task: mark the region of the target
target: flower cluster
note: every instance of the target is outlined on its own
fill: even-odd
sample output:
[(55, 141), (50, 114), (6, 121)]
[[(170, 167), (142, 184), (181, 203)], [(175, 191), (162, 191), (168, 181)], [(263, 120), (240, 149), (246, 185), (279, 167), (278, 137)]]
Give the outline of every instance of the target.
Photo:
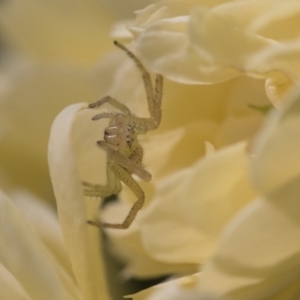
[[(169, 159), (163, 167), (157, 166), (160, 154), (149, 150), (154, 174), (158, 174), (153, 199), (140, 218), (139, 225), (141, 238), (148, 254), (159, 261), (170, 264), (198, 264), (198, 273), (175, 280), (154, 289), (136, 295), (134, 299), (291, 299), (300, 295), (299, 258), (300, 245), (296, 238), (299, 233), (299, 182), (300, 166), (298, 162), (299, 143), (298, 122), (299, 93), (296, 88), (299, 81), (299, 35), (297, 28), (300, 5), (295, 1), (162, 1), (138, 12), (136, 20), (129, 29), (134, 36), (136, 47), (148, 68), (163, 75), (167, 78), (183, 85), (186, 91), (181, 97), (180, 107), (165, 100), (165, 127), (181, 129), (186, 133), (198, 121), (200, 126), (195, 131), (194, 139), (186, 140), (178, 131), (176, 145), (170, 145), (170, 139), (166, 136), (167, 143), (170, 147)], [(177, 119), (170, 122), (167, 115), (171, 113), (189, 115), (183, 126)], [(190, 145), (183, 153), (174, 152), (180, 143)], [(212, 117), (207, 109), (211, 105), (218, 105), (213, 111), (219, 113)], [(198, 96), (198, 103), (193, 103), (194, 110), (188, 111), (190, 101)], [(198, 149), (208, 141), (205, 157)], [(209, 122), (215, 126), (203, 136)], [(272, 106), (276, 107), (266, 116), (265, 111)], [(198, 95), (194, 93), (195, 85), (189, 87), (185, 84), (196, 84)], [(179, 166), (177, 161), (192, 159)], [(163, 176), (154, 168), (164, 169)], [(198, 116), (193, 120), (193, 112)], [(195, 149), (198, 153), (193, 157)], [(173, 170), (169, 174), (167, 168)]]
[[(297, 86), (300, 78), (299, 1), (269, 0), (167, 0), (156, 2), (136, 12), (136, 19), (125, 29), (113, 31), (120, 42), (125, 41), (150, 72), (162, 74), (165, 79), (162, 122), (160, 128), (142, 137), (141, 142), (145, 151), (144, 164), (154, 179), (149, 183), (139, 182), (146, 194), (146, 203), (131, 227), (125, 230), (106, 229), (111, 252), (127, 264), (121, 275), (124, 279), (133, 277), (143, 279), (173, 274), (171, 280), (128, 297), (137, 300), (211, 299), (215, 300), (266, 299), (275, 300), (297, 299), (300, 295), (299, 253), (300, 215), (300, 163), (298, 158), (300, 147), (300, 93)], [(0, 12), (0, 18), (10, 36), (36, 59), (27, 64), (13, 87), (0, 92), (13, 101), (19, 95), (25, 96), (23, 106), (15, 105), (15, 110), (30, 115), (36, 109), (37, 99), (49, 91), (39, 105), (44, 111), (36, 115), (45, 128), (50, 125), (41, 121), (48, 112), (52, 115), (68, 103), (84, 101), (67, 107), (56, 117), (51, 129), (48, 152), (48, 162), (57, 205), (60, 224), (29, 194), (11, 192), (15, 204), (4, 195), (0, 195), (1, 215), (0, 238), (5, 246), (0, 247), (1, 277), (0, 294), (12, 299), (109, 299), (103, 267), (98, 229), (87, 225), (86, 221), (97, 217), (109, 222), (121, 222), (126, 215), (135, 198), (125, 185), (116, 202), (109, 203), (99, 213), (97, 200), (83, 197), (82, 181), (105, 185), (106, 156), (94, 143), (101, 139), (108, 120), (90, 121), (95, 112), (87, 109), (87, 102), (92, 102), (107, 94), (126, 104), (135, 115), (148, 117), (147, 103), (141, 75), (129, 58), (120, 51), (113, 52), (95, 68), (95, 45), (91, 56), (82, 48), (78, 47), (73, 51), (61, 44), (51, 48), (53, 35), (43, 44), (22, 41), (23, 35), (14, 30), (13, 14), (5, 18)], [(23, 134), (21, 138), (24, 143), (23, 150), (29, 161), (43, 161), (43, 156), (38, 137)], [(97, 12), (95, 2), (89, 0), (89, 5), (72, 10), (87, 23), (85, 28), (96, 41), (98, 32), (87, 29), (96, 28), (94, 16), (87, 22), (86, 14), (90, 11)], [(32, 120), (23, 128), (33, 131), (37, 120)], [(54, 95), (66, 102), (50, 105)], [(7, 153), (18, 140), (16, 136), (7, 147)], [(35, 86), (39, 92), (30, 95), (30, 84)], [(36, 7), (41, 17), (45, 7), (41, 4)], [(23, 120), (20, 113), (13, 116), (18, 123)], [(30, 225), (19, 209), (32, 219)], [(81, 38), (87, 43), (91, 40), (84, 33)], [(42, 46), (49, 45), (49, 52), (42, 51)], [(67, 27), (62, 27), (61, 34), (68, 32)], [(57, 65), (65, 57), (65, 65)], [(104, 111), (113, 109), (104, 105)], [(29, 268), (33, 275), (27, 276)], [(12, 111), (8, 104), (6, 111)], [(21, 263), (15, 263), (16, 256)]]

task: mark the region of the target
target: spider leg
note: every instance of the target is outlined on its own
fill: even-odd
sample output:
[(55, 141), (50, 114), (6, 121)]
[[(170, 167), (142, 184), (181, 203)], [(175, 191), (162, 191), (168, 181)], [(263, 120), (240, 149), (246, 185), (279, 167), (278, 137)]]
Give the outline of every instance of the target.
[(112, 118), (116, 116), (116, 114), (114, 113), (102, 113), (97, 115), (96, 114), (93, 118), (92, 116), (92, 120), (95, 120), (93, 121), (98, 120), (104, 118)]
[[(85, 182), (83, 182), (83, 185), (89, 189), (84, 189), (84, 193), (86, 196), (95, 197), (101, 197), (102, 199), (118, 193), (122, 190), (121, 182), (120, 180), (114, 173), (110, 167), (108, 163), (107, 164), (107, 184), (104, 186), (100, 185), (96, 185)], [(100, 221), (88, 220), (87, 223), (91, 225), (95, 225), (96, 226), (101, 227), (101, 223), (98, 222)]]
[(82, 181), (83, 186), (87, 188), (95, 190), (100, 189), (101, 189), (102, 186), (98, 184), (94, 184), (84, 181)]
[(154, 94), (153, 103), (153, 108), (152, 113), (150, 110), (150, 114), (152, 117), (156, 122), (158, 127), (161, 121), (161, 104), (163, 92), (163, 78), (161, 75), (157, 74), (155, 80)]
[(161, 104), (163, 88), (163, 77), (160, 75), (156, 75), (155, 84), (155, 92), (154, 97), (152, 100), (152, 104), (149, 108), (151, 118), (142, 118), (136, 117), (131, 115), (130, 118), (135, 128), (137, 128), (140, 133), (144, 133), (150, 130), (154, 130), (160, 125), (161, 119)]
[(124, 229), (128, 228), (136, 217), (136, 216), (138, 212), (142, 207), (144, 203), (144, 193), (140, 186), (138, 184), (132, 177), (128, 172), (128, 171), (121, 166), (117, 163), (113, 161), (110, 165), (110, 167), (112, 171), (116, 176), (117, 177), (128, 186), (137, 197), (138, 199), (133, 205), (123, 222), (118, 224), (108, 223), (104, 222), (100, 222), (90, 221), (89, 223), (100, 227), (101, 226), (108, 228), (120, 229)]
[(137, 164), (141, 166), (142, 164), (143, 154), (144, 152), (142, 146), (139, 144), (137, 144), (136, 148), (132, 154), (131, 153), (130, 160), (135, 162)]
[[(146, 93), (150, 115), (153, 110), (153, 97), (154, 99), (153, 91), (153, 87), (150, 75), (144, 67), (138, 58), (129, 50), (123, 45), (120, 43), (116, 41), (114, 41), (114, 44), (119, 48), (125, 52), (134, 62), (142, 74), (142, 76)], [(152, 114), (151, 117), (153, 117)]]
[(98, 197), (105, 198), (110, 196), (114, 194), (118, 194), (121, 190), (122, 189), (120, 181), (112, 171), (107, 162), (106, 170), (107, 176), (107, 181), (106, 185), (92, 184), (91, 183), (83, 182), (82, 183), (87, 189), (84, 190), (84, 194), (87, 196), (94, 197)]
[(94, 103), (89, 104), (88, 108), (96, 108), (101, 106), (102, 104), (107, 103), (108, 103), (114, 107), (126, 113), (130, 113), (130, 112), (129, 108), (125, 105), (121, 103), (113, 98), (109, 96), (106, 96)]
[(158, 74), (155, 79), (155, 86), (153, 90), (152, 82), (149, 74), (140, 61), (134, 54), (123, 45), (116, 41), (114, 41), (114, 44), (121, 49), (126, 52), (129, 57), (133, 60), (140, 71), (141, 71), (145, 89), (147, 98), (149, 113), (150, 111), (150, 119), (143, 118), (140, 125), (143, 128), (142, 131), (145, 132), (156, 129), (159, 125), (161, 121), (161, 102), (163, 90), (163, 77)]
[(109, 158), (115, 161), (121, 166), (126, 169), (131, 173), (133, 173), (137, 175), (143, 180), (147, 182), (151, 180), (151, 174), (144, 169), (141, 164), (140, 164), (121, 154), (117, 151), (111, 148), (110, 145), (103, 141), (98, 141), (97, 144), (102, 148), (106, 150)]

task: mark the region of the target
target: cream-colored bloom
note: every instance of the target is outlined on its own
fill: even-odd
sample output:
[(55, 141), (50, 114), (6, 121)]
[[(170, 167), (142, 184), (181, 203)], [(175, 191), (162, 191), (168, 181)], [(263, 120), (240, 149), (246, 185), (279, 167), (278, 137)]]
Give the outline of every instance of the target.
[[(136, 20), (129, 28), (135, 41), (130, 45), (151, 73), (162, 73), (166, 77), (164, 91), (162, 124), (158, 130), (140, 139), (145, 151), (145, 166), (154, 175), (151, 183), (140, 183), (146, 194), (146, 204), (131, 227), (124, 231), (106, 230), (114, 254), (127, 263), (122, 277), (151, 278), (172, 273), (183, 277), (133, 296), (136, 299), (160, 300), (175, 299), (235, 299), (250, 298), (291, 299), (298, 291), (297, 259), (298, 243), (296, 236), (299, 232), (297, 225), (297, 191), (292, 182), (298, 176), (299, 168), (296, 161), (298, 150), (297, 136), (298, 132), (298, 99), (286, 107), (283, 101), (291, 87), (298, 84), (297, 45), (297, 34), (294, 30), (298, 3), (290, 0), (288, 5), (279, 0), (259, 1), (207, 1), (203, 0), (175, 1), (168, 0), (156, 3), (138, 12)], [(101, 276), (101, 261), (99, 257), (97, 230), (86, 225), (85, 221), (98, 216), (98, 200), (83, 197), (81, 181), (104, 184), (105, 180), (105, 153), (95, 146), (95, 142), (102, 139), (106, 121), (91, 122), (90, 118), (96, 113), (86, 110), (86, 103), (66, 107), (54, 122), (49, 145), (49, 163), (63, 234), (80, 292), (88, 299), (101, 295), (94, 280), (89, 281), (90, 272), (99, 281)], [(148, 116), (144, 89), (139, 72), (124, 53), (111, 54), (97, 70), (97, 76), (104, 79), (98, 88), (93, 83), (88, 90), (91, 70), (85, 68), (82, 88), (76, 94), (76, 99), (91, 102), (107, 94), (126, 104), (138, 116)], [(121, 222), (135, 198), (125, 187), (119, 197), (119, 202), (108, 205), (102, 210), (99, 217), (110, 222)], [(280, 110), (267, 117), (256, 108), (270, 105), (269, 99)], [(276, 34), (278, 24), (291, 24), (284, 35)], [(252, 137), (261, 131), (260, 136), (255, 143)], [(263, 120), (269, 123), (262, 129)], [(62, 69), (54, 69), (61, 75)]]
[[(246, 172), (247, 158), (244, 144), (233, 146), (215, 153), (203, 160), (205, 152), (204, 141), (211, 141), (217, 149), (252, 136), (259, 126), (263, 118), (262, 114), (248, 107), (246, 104), (256, 102), (259, 106), (267, 103), (262, 81), (246, 78), (238, 78), (216, 86), (187, 86), (168, 81), (164, 90), (169, 91), (164, 98), (163, 106), (164, 116), (162, 125), (156, 134), (145, 140), (146, 156), (146, 164), (154, 176), (153, 184), (142, 185), (146, 192), (148, 201), (152, 203), (140, 213), (139, 226), (122, 232), (107, 231), (120, 256), (129, 260), (126, 274), (141, 277), (165, 274), (169, 271), (186, 272), (188, 266), (193, 269), (212, 255), (221, 231), (230, 218), (246, 203), (255, 196)], [(146, 116), (145, 98), (140, 76), (130, 61), (123, 55), (125, 62), (116, 70), (117, 74), (109, 90), (110, 95), (125, 103), (138, 115)], [(86, 162), (81, 175), (82, 180), (100, 183), (102, 178), (97, 175), (104, 164), (100, 160), (98, 165), (94, 163), (94, 157), (100, 157), (93, 149), (97, 134), (102, 129), (97, 125), (89, 125), (89, 140), (83, 139), (80, 145), (82, 155), (81, 162)], [(223, 193), (228, 193), (228, 201), (223, 204), (229, 208), (220, 215), (215, 215), (211, 208), (219, 206), (222, 202), (222, 193), (216, 195), (214, 187), (204, 184), (208, 188), (206, 200), (198, 204), (197, 200), (202, 194), (203, 189), (199, 189), (197, 182), (199, 176), (205, 177), (209, 173), (213, 174), (208, 182), (213, 182), (214, 174), (218, 174), (220, 169), (214, 168), (218, 163), (231, 169), (232, 176), (220, 176), (218, 185), (223, 184)], [(172, 235), (167, 232), (172, 229), (172, 217), (178, 223), (181, 230), (173, 241), (176, 244), (160, 243), (154, 230), (156, 222), (163, 222), (160, 232), (164, 241), (164, 231), (172, 240)], [(112, 221), (121, 220), (127, 212), (123, 208), (130, 205), (120, 204), (120, 207), (107, 209), (102, 217)], [(214, 216), (216, 222), (198, 224), (196, 211), (205, 209)], [(191, 202), (186, 203), (179, 196), (190, 189), (194, 185)], [(133, 199), (125, 189), (121, 201)], [(238, 157), (242, 160), (234, 162), (238, 168), (230, 168), (231, 161)], [(189, 210), (194, 209), (196, 214), (194, 218), (189, 218)], [(141, 247), (130, 248), (132, 241)], [(195, 244), (189, 245), (184, 241), (193, 240)], [(160, 151), (154, 151), (159, 141)], [(174, 255), (165, 250), (173, 248)], [(185, 171), (189, 176), (185, 176), (183, 168), (190, 167)], [(239, 199), (240, 194), (245, 194), (244, 199)], [(173, 210), (178, 210), (180, 214), (175, 214)], [(174, 193), (179, 199), (175, 202)], [(249, 91), (245, 98), (245, 90)], [(187, 100), (182, 104), (183, 97)], [(190, 178), (187, 184), (185, 178)], [(204, 251), (197, 251), (200, 247)], [(165, 160), (161, 159), (164, 154)]]

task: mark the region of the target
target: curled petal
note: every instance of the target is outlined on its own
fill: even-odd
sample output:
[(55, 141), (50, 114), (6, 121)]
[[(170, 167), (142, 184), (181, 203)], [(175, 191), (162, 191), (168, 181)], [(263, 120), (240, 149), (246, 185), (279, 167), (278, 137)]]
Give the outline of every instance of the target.
[(283, 74), (280, 74), (279, 78), (273, 77), (274, 78), (271, 77), (266, 80), (265, 85), (266, 93), (270, 100), (274, 106), (275, 107), (279, 109), (286, 100), (288, 100), (287, 94), (295, 88), (295, 84)]
[(250, 3), (240, 2), (229, 3), (215, 8), (211, 10), (200, 8), (193, 10), (191, 15), (190, 26), (191, 43), (199, 56), (206, 57), (209, 64), (201, 66), (203, 73), (211, 74), (215, 73), (220, 76), (223, 74), (225, 80), (238, 75), (245, 70), (245, 64), (252, 55), (261, 49), (275, 42), (263, 38), (247, 29), (248, 24), (252, 18), (262, 10), (269, 6), (268, 0), (261, 3), (254, 1)]
[(98, 203), (89, 201), (83, 197), (83, 189), (79, 172), (77, 159), (75, 152), (73, 128), (77, 114), (87, 104), (77, 104), (68, 107), (61, 112), (55, 120), (52, 127), (50, 136), (48, 158), (52, 182), (57, 202), (58, 213), (62, 229), (67, 251), (69, 255), (75, 277), (84, 298), (90, 300), (105, 299), (109, 299), (106, 288), (105, 277), (101, 258), (99, 254), (100, 252), (99, 228), (87, 225), (87, 220), (94, 218), (98, 210)]
[[(194, 50), (190, 48), (187, 32), (189, 18), (186, 15), (174, 18), (161, 20), (150, 27), (143, 33), (137, 41), (136, 47), (143, 56), (143, 61), (147, 67), (157, 73), (161, 73), (168, 78), (175, 81), (187, 84), (208, 83), (212, 82), (213, 79), (203, 74), (199, 67), (207, 62), (197, 55)], [(156, 46), (160, 44), (160, 48)]]
[[(299, 57), (300, 49), (300, 43), (297, 41), (286, 45), (282, 45), (275, 47), (268, 47), (258, 52), (250, 58), (247, 63), (246, 68), (250, 71), (257, 72), (261, 74), (266, 74), (270, 73), (269, 77), (273, 75), (274, 70), (282, 72), (285, 75), (280, 77), (286, 77), (290, 80), (295, 84), (298, 85), (298, 81), (300, 77), (300, 61)], [(279, 76), (274, 76), (275, 78)]]

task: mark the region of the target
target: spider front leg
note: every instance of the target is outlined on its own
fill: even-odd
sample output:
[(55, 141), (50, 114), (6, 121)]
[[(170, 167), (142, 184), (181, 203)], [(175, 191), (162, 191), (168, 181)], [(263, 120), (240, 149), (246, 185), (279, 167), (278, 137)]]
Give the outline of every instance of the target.
[[(103, 226), (102, 227), (118, 229), (125, 229), (129, 227), (135, 218), (138, 212), (142, 207), (144, 203), (144, 193), (138, 184), (131, 175), (131, 173), (137, 174), (142, 180), (149, 181), (151, 178), (151, 174), (144, 170), (140, 163), (142, 156), (142, 148), (138, 145), (136, 149), (132, 154), (130, 158), (124, 156), (110, 147), (110, 145), (103, 141), (97, 141), (98, 145), (102, 148), (107, 151), (108, 157), (107, 170), (113, 173), (114, 177), (107, 178), (109, 183), (113, 180), (119, 180), (126, 184), (138, 198), (138, 199), (133, 205), (127, 216), (123, 222), (118, 224), (114, 224), (110, 223), (94, 221), (88, 221), (88, 223), (99, 227)], [(98, 191), (88, 191), (94, 195)]]
[[(100, 227), (119, 229), (125, 229), (129, 227), (136, 217), (137, 213), (143, 206), (145, 197), (143, 191), (138, 184), (132, 177), (128, 171), (121, 166), (115, 162), (109, 164), (108, 168), (113, 172), (117, 179), (118, 179), (125, 183), (133, 192), (138, 198), (138, 199), (133, 205), (123, 222), (118, 224), (103, 222), (89, 220), (88, 223), (95, 226)], [(104, 195), (106, 197), (112, 194), (106, 194), (106, 189), (98, 189), (94, 191), (90, 190), (86, 190), (85, 193), (87, 195), (100, 196)]]
[(87, 182), (82, 182), (85, 188), (84, 192), (85, 196), (105, 198), (110, 196), (114, 194), (118, 194), (121, 190), (122, 189), (120, 181), (115, 175), (109, 167), (108, 163), (107, 166), (107, 181), (106, 185), (98, 185), (100, 184), (95, 185)]
[[(103, 199), (110, 196), (114, 194), (118, 194), (122, 189), (121, 183), (119, 178), (117, 178), (113, 171), (111, 169), (108, 163), (107, 164), (107, 184), (103, 186), (101, 185), (96, 185), (85, 182), (83, 182), (83, 184), (86, 188), (84, 191), (85, 196), (94, 197), (99, 197)], [(101, 227), (101, 225), (105, 226), (97, 221), (88, 220), (87, 223), (93, 225), (100, 227)]]
[[(137, 197), (138, 198), (130, 210), (123, 222), (118, 224), (108, 223), (104, 222), (100, 222), (100, 226), (107, 228), (121, 229), (125, 229), (129, 227), (136, 217), (136, 216), (138, 212), (143, 206), (145, 197), (144, 198), (144, 193), (140, 186), (138, 184), (133, 178), (129, 172), (116, 162), (111, 162), (110, 167), (113, 172), (116, 176), (117, 177), (128, 186)], [(96, 226), (98, 224), (92, 223)]]
[(154, 92), (154, 96), (152, 93), (152, 98), (148, 98), (148, 106), (150, 114), (150, 118), (141, 118), (133, 116), (131, 116), (131, 119), (134, 125), (141, 133), (145, 133), (150, 130), (154, 130), (157, 129), (160, 124), (161, 120), (161, 103), (163, 87), (163, 77), (160, 75), (156, 75), (155, 85)]
[(108, 103), (114, 107), (125, 113), (130, 113), (130, 112), (129, 108), (125, 105), (121, 103), (113, 98), (109, 96), (105, 96), (105, 97), (93, 103), (89, 104), (88, 108), (95, 108), (99, 107), (105, 103)]
[(150, 118), (140, 118), (141, 126), (143, 126), (145, 131), (152, 130), (156, 129), (160, 125), (162, 113), (161, 112), (161, 103), (163, 91), (163, 78), (160, 74), (156, 75), (155, 82), (154, 93), (150, 94), (153, 96), (152, 97), (151, 99), (149, 95), (148, 97), (148, 107), (150, 114)]
[(158, 127), (161, 121), (161, 105), (163, 93), (163, 78), (162, 76), (158, 74), (155, 79), (154, 96), (152, 100), (153, 102), (153, 104), (151, 108), (149, 108), (151, 116), (156, 122)]
[(154, 90), (149, 72), (145, 68), (138, 58), (129, 50), (125, 46), (118, 42), (114, 40), (114, 44), (122, 50), (127, 53), (127, 54), (134, 62), (141, 73), (147, 97), (148, 107), (150, 114), (150, 118), (146, 119), (147, 121), (143, 121), (142, 127), (143, 127), (142, 131), (154, 130), (158, 127), (161, 121), (161, 103), (163, 92), (163, 78), (161, 74), (156, 74)]

